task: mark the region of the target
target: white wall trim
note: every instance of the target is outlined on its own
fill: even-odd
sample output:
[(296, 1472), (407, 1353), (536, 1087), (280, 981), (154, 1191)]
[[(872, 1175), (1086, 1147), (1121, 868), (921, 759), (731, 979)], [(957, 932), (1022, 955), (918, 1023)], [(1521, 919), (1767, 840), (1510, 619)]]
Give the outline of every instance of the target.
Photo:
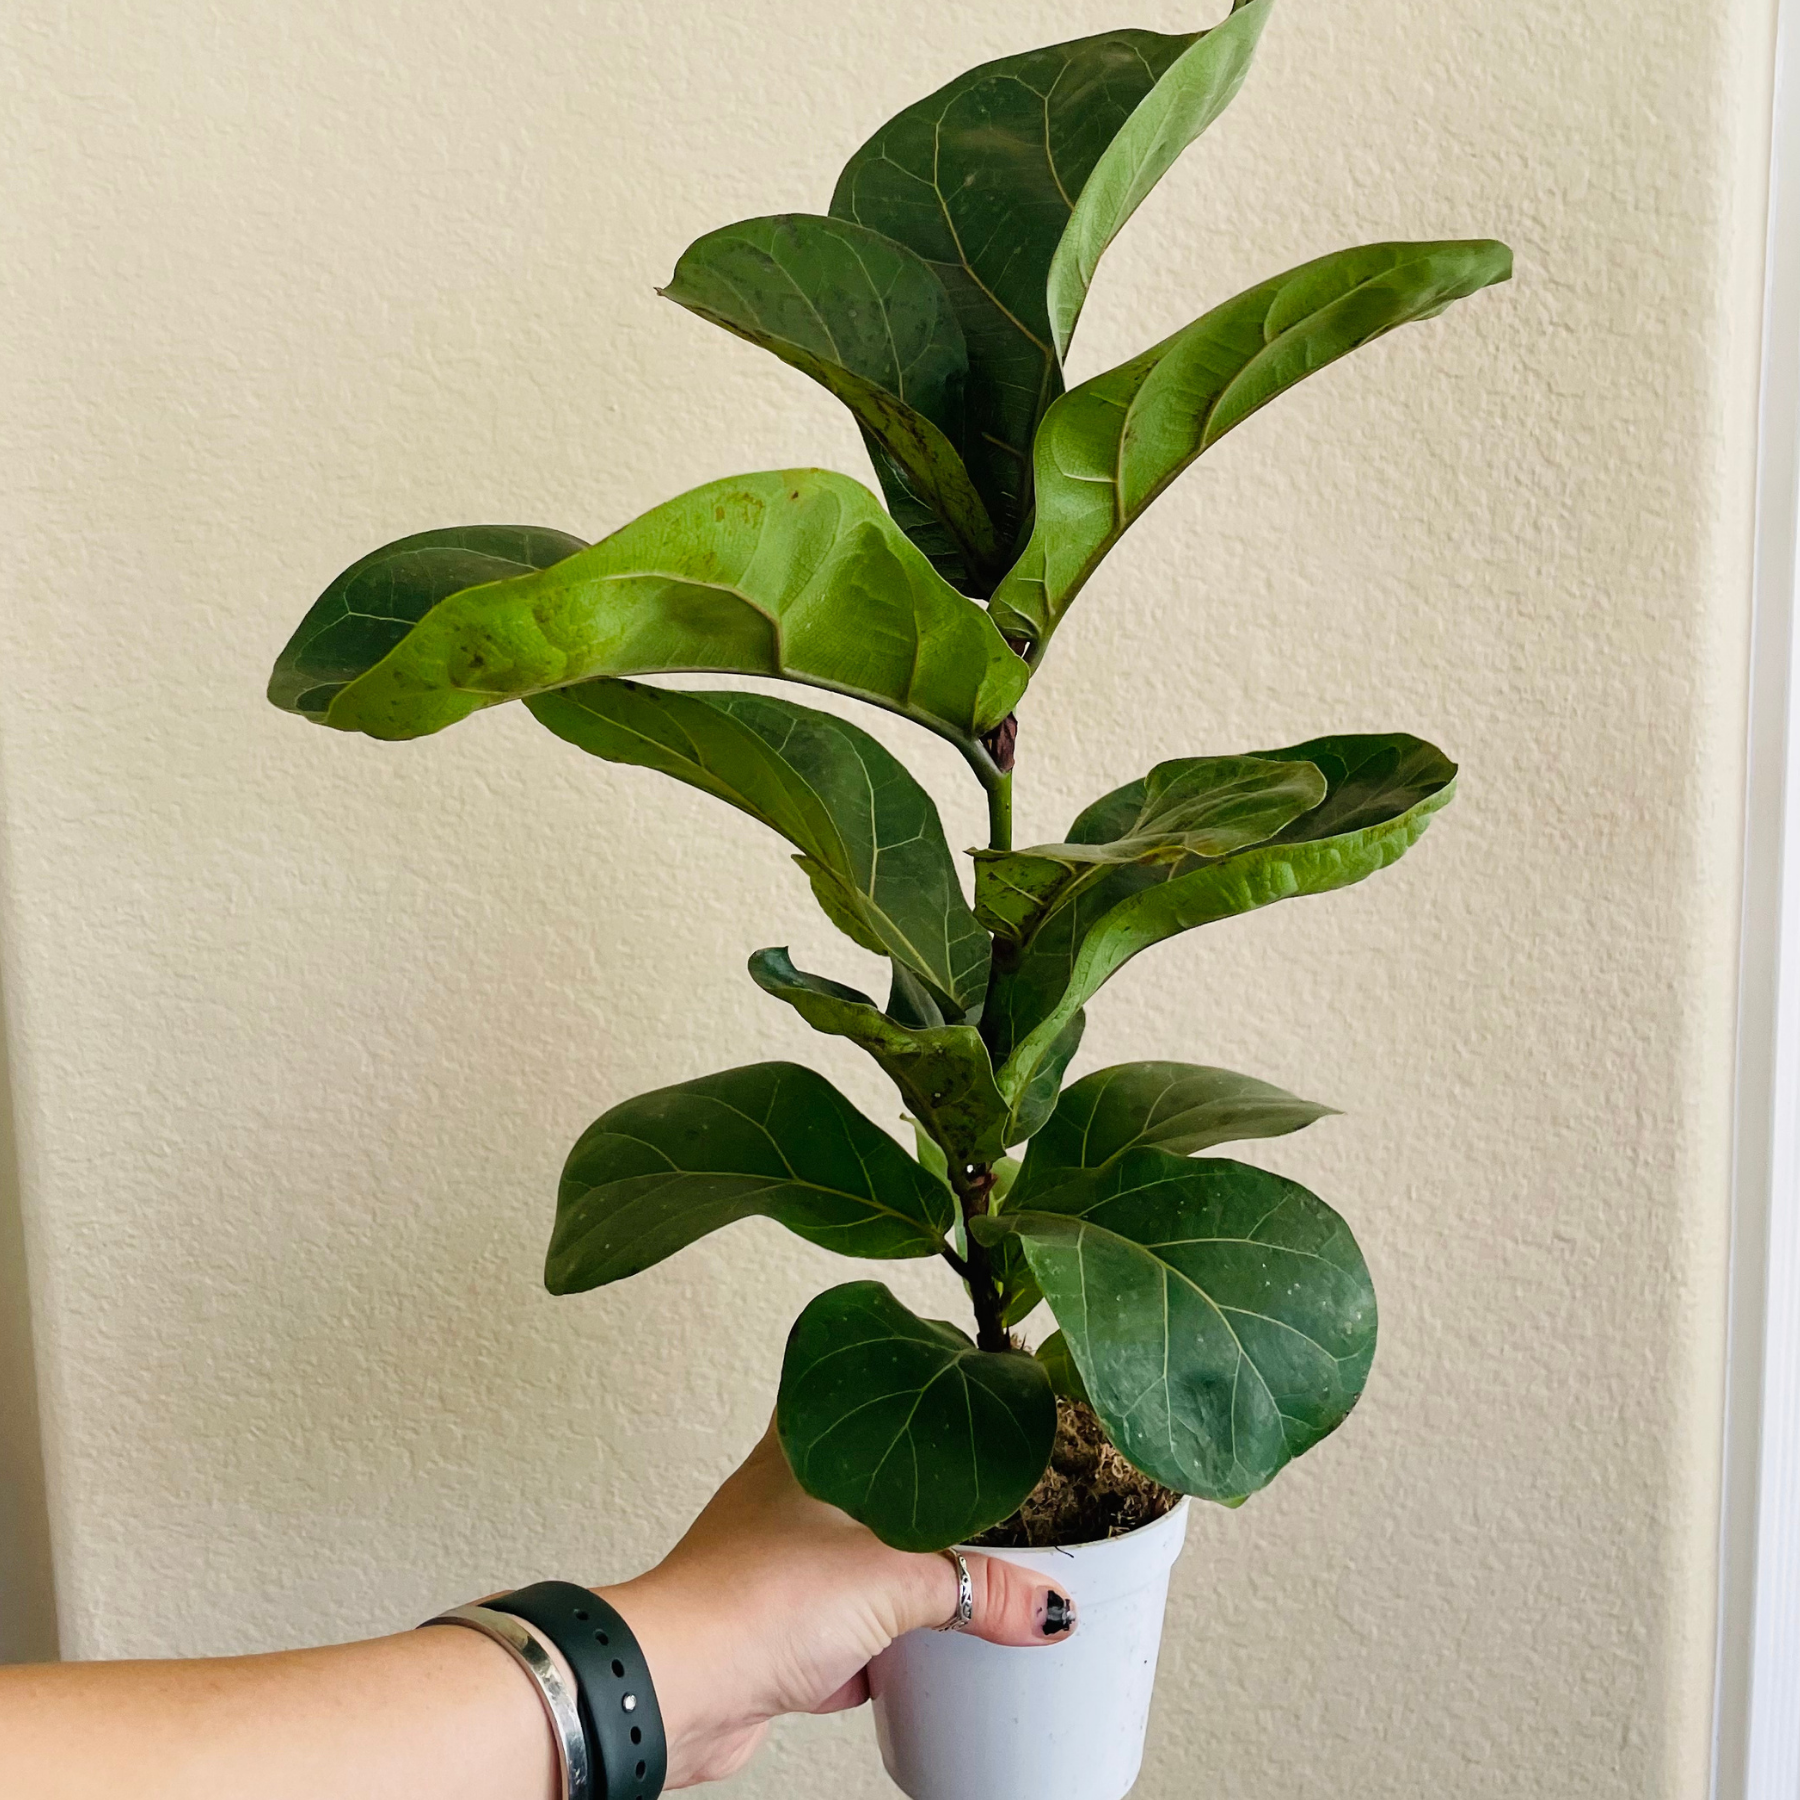
[(1800, 0), (1780, 0), (1778, 19), (1759, 436), (1743, 924), (1738, 1032), (1730, 1309), (1712, 1800), (1796, 1800), (1800, 1795), (1800, 643), (1795, 524), (1800, 510)]

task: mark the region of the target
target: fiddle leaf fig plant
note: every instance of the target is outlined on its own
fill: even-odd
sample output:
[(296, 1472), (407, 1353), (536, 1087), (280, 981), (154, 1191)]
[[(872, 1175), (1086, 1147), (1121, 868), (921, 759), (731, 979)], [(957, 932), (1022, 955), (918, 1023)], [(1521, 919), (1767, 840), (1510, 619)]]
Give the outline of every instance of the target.
[[(786, 1062), (734, 1068), (612, 1104), (568, 1154), (545, 1274), (559, 1295), (617, 1282), (752, 1214), (851, 1258), (940, 1258), (964, 1285), (974, 1330), (916, 1316), (879, 1281), (859, 1278), (819, 1295), (793, 1326), (779, 1384), (777, 1431), (799, 1482), (904, 1549), (942, 1548), (1012, 1515), (1046, 1471), (1061, 1399), (1090, 1406), (1124, 1458), (1177, 1491), (1237, 1505), (1340, 1423), (1360, 1397), (1376, 1344), (1376, 1296), (1350, 1228), (1314, 1193), (1216, 1148), (1302, 1129), (1331, 1109), (1244, 1074), (1163, 1060), (1120, 1064), (1063, 1084), (1099, 990), (1130, 959), (1177, 934), (1362, 880), (1405, 854), (1454, 792), (1455, 766), (1405, 733), (1339, 735), (1245, 753), (1176, 756), (1086, 806), (1055, 842), (1015, 846), (1011, 804), (1023, 700), (1067, 612), (1132, 523), (1198, 456), (1268, 402), (1339, 357), (1510, 276), (1510, 252), (1491, 240), (1371, 244), (1333, 252), (1249, 288), (1122, 365), (1068, 388), (1065, 363), (1100, 256), (1164, 172), (1239, 92), (1275, 0), (1239, 0), (1222, 24), (1185, 35), (1119, 30), (982, 64), (892, 118), (849, 158), (825, 214), (787, 213), (724, 225), (684, 251), (664, 294), (820, 383), (855, 417), (886, 502), (848, 475), (810, 468), (732, 475), (672, 499), (593, 543), (548, 527), (472, 526), (424, 532), (373, 551), (327, 586), (275, 663), (269, 699), (310, 721), (388, 741), (422, 737), (509, 700), (589, 756), (658, 771), (739, 808), (786, 840), (824, 916), (885, 966), (883, 995), (796, 966), (785, 947), (755, 949), (749, 977), (818, 1032), (863, 1050), (892, 1081), (916, 1134), (906, 1149), (816, 1071)], [(964, 881), (931, 796), (899, 759), (854, 723), (791, 698), (643, 682), (691, 670), (776, 679), (885, 709), (954, 744), (986, 793), (990, 832)], [(1033, 1355), (1017, 1331), (1041, 1305), (1055, 1318)]]

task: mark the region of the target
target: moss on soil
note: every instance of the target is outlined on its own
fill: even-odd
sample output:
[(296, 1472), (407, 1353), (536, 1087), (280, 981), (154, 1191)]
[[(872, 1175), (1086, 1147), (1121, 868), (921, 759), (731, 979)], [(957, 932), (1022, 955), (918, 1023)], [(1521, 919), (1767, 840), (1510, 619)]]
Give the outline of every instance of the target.
[(1163, 1517), (1181, 1497), (1136, 1469), (1113, 1447), (1093, 1410), (1083, 1403), (1058, 1397), (1058, 1431), (1045, 1475), (1017, 1512), (972, 1540), (977, 1545), (995, 1548), (1038, 1548), (1077, 1544), (1120, 1536)]

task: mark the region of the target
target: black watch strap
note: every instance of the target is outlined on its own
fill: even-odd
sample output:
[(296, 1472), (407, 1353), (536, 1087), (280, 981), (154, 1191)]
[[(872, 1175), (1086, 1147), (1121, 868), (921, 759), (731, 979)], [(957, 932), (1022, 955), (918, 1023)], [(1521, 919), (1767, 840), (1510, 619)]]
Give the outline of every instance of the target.
[(628, 1624), (616, 1610), (590, 1590), (568, 1582), (545, 1580), (485, 1603), (490, 1610), (511, 1614), (534, 1626), (560, 1650), (579, 1683), (582, 1720), (588, 1736), (592, 1785), (588, 1800), (658, 1800), (668, 1770), (666, 1736), (647, 1661)]

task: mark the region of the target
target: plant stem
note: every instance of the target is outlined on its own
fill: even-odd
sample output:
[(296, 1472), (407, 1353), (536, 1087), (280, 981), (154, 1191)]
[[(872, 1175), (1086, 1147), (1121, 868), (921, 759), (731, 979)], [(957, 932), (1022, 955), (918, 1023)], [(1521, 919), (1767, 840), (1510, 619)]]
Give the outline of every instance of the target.
[(1012, 849), (1012, 794), (1013, 778), (1010, 773), (997, 775), (987, 786), (990, 836), (990, 849), (1005, 851)]
[(985, 789), (990, 788), (1001, 773), (985, 743), (979, 740), (969, 740), (958, 737), (952, 740), (975, 776)]
[(1003, 1351), (1011, 1348), (1011, 1341), (1002, 1320), (1001, 1296), (987, 1248), (978, 1242), (969, 1227), (971, 1219), (987, 1214), (994, 1177), (992, 1168), (984, 1166), (961, 1172), (952, 1169), (952, 1180), (964, 1221), (966, 1262), (964, 1277), (967, 1282), (976, 1319), (978, 1347), (985, 1351)]
[[(959, 1271), (967, 1285), (976, 1319), (978, 1347), (988, 1352), (1011, 1349), (1011, 1339), (1004, 1325), (1002, 1297), (990, 1253), (976, 1238), (971, 1228), (972, 1220), (986, 1214), (995, 1177), (991, 1164), (950, 1168), (951, 1182), (963, 1218), (965, 1246), (964, 1265)], [(989, 773), (976, 765), (988, 797), (990, 849), (1005, 851), (1012, 849), (1012, 755), (1017, 726), (1010, 718), (983, 742), (988, 751), (998, 753)], [(992, 1050), (991, 1027), (984, 1023), (983, 1034)]]

